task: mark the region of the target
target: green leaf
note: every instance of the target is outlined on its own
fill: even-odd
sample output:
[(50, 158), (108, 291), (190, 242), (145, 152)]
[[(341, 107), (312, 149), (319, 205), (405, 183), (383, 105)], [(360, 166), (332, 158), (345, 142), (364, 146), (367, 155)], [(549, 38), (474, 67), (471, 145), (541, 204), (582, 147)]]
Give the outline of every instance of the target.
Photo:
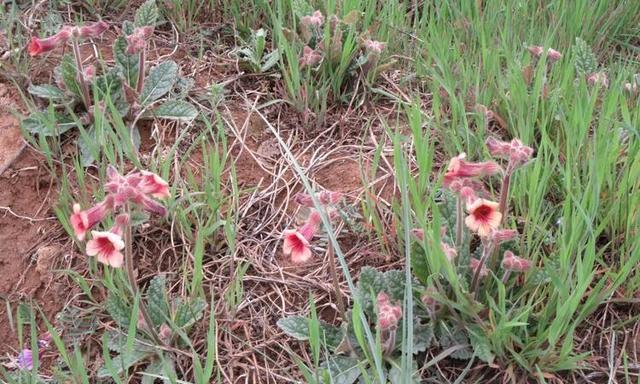
[[(309, 340), (310, 336), (309, 323), (309, 319), (301, 316), (292, 316), (278, 320), (277, 325), (287, 335), (301, 341)], [(326, 323), (327, 322), (320, 321), (320, 339), (329, 349), (334, 350), (340, 345), (345, 336), (345, 332), (342, 329)]]
[(430, 346), (433, 339), (434, 333), (433, 326), (430, 324), (418, 324), (414, 329), (414, 333), (413, 354), (417, 354), (426, 351)]
[[(165, 384), (169, 384), (172, 382), (168, 377), (176, 377), (175, 367), (172, 360), (167, 358), (163, 359), (157, 359), (152, 362), (145, 368), (144, 372), (153, 375), (162, 376), (167, 378), (161, 380)], [(158, 378), (151, 376), (143, 375), (141, 380), (142, 384), (154, 384)]]
[(135, 26), (138, 27), (150, 26), (154, 26), (157, 20), (158, 16), (158, 9), (155, 0), (148, 0), (140, 6), (136, 12), (135, 19)]
[(166, 279), (164, 275), (157, 275), (151, 280), (147, 289), (147, 298), (149, 313), (154, 326), (158, 326), (165, 322), (168, 317), (170, 316), (169, 311), (168, 303), (166, 295), (165, 284)]
[(351, 26), (355, 26), (355, 25), (363, 16), (363, 12), (354, 9), (344, 16), (342, 21), (347, 25)]
[(373, 316), (375, 312), (374, 307), (374, 302), (378, 293), (383, 292), (388, 294), (392, 302), (403, 300), (404, 296), (405, 276), (404, 272), (399, 270), (392, 270), (382, 273), (371, 267), (362, 267), (357, 286), (357, 293), (360, 297), (365, 313), (370, 316)]
[(30, 114), (27, 118), (23, 119), (21, 123), (22, 128), (34, 135), (41, 135), (47, 137), (58, 136), (75, 127), (76, 127), (76, 124), (70, 116), (65, 115), (55, 112), (50, 113), (40, 112), (35, 112)]
[(396, 365), (394, 365), (390, 368), (388, 376), (389, 384), (420, 384), (420, 379), (418, 369), (415, 359), (412, 363), (412, 371), (411, 369), (412, 374), (410, 379), (407, 383), (407, 379), (403, 379), (402, 370)]
[(191, 104), (185, 101), (179, 100), (169, 100), (153, 110), (151, 114), (157, 118), (162, 119), (177, 120), (179, 121), (190, 122), (197, 117), (198, 113), (197, 109)]
[(303, 16), (312, 14), (314, 12), (314, 8), (313, 7), (308, 1), (304, 0), (293, 0), (291, 6), (293, 13), (299, 18), (303, 17)]
[(33, 95), (42, 98), (50, 100), (61, 100), (65, 98), (65, 95), (63, 91), (57, 87), (52, 85), (30, 85), (28, 88), (28, 92)]
[(113, 46), (114, 59), (126, 82), (131, 88), (135, 89), (139, 71), (139, 59), (137, 55), (131, 55), (126, 53), (127, 45), (125, 38), (121, 37), (116, 39)]
[(298, 340), (304, 341), (309, 339), (309, 321), (306, 317), (298, 316), (292, 316), (290, 317), (282, 318), (276, 322), (277, 325), (285, 334)]
[(86, 130), (86, 136), (83, 135), (79, 135), (77, 143), (80, 153), (81, 160), (81, 164), (85, 167), (91, 166), (96, 159), (96, 155), (95, 151), (98, 150), (99, 146), (96, 139), (96, 133), (93, 126)]
[(331, 383), (336, 384), (351, 384), (355, 382), (361, 374), (361, 370), (358, 363), (358, 360), (350, 357), (342, 356), (334, 356), (321, 364), (329, 378)]
[(463, 330), (457, 329), (450, 330), (444, 326), (440, 326), (441, 334), (438, 340), (440, 345), (444, 349), (460, 346), (463, 346), (463, 348), (455, 350), (450, 356), (456, 359), (463, 360), (468, 360), (473, 357), (474, 353), (469, 344), (469, 340)]
[(476, 334), (475, 332), (469, 332), (469, 336), (470, 342), (473, 348), (474, 353), (477, 357), (483, 361), (491, 364), (495, 358), (492, 352), (491, 347), (486, 337), (480, 334)]
[(182, 328), (191, 326), (197, 321), (202, 318), (204, 311), (206, 308), (207, 304), (205, 300), (201, 298), (197, 298), (192, 300), (186, 301), (178, 301), (175, 316), (174, 322), (177, 326)]
[(144, 84), (140, 97), (140, 101), (141, 105), (145, 106), (158, 99), (170, 91), (176, 81), (179, 67), (174, 61), (166, 61), (152, 68)]
[(93, 334), (98, 328), (98, 318), (96, 312), (98, 311), (81, 309), (73, 306), (68, 306), (56, 315), (56, 325), (64, 329), (64, 331), (61, 336), (64, 343), (69, 346), (77, 344), (83, 341), (87, 335)]
[(134, 31), (135, 27), (133, 23), (131, 21), (127, 20), (123, 22), (122, 29), (122, 30), (126, 37), (127, 36), (131, 35)]
[[(112, 358), (112, 362), (115, 373), (119, 375), (125, 372), (130, 368), (135, 365), (152, 356), (154, 352), (147, 351), (143, 351), (134, 349), (134, 350), (127, 352), (122, 353), (117, 355)], [(103, 367), (98, 371), (97, 376), (99, 378), (112, 378), (112, 372), (105, 367)]]
[(97, 77), (95, 81), (95, 87), (98, 93), (97, 99), (107, 99), (107, 95), (111, 100), (117, 99), (121, 95), (122, 89), (121, 80), (118, 74), (118, 69), (111, 69), (110, 71), (102, 75)]
[(578, 37), (577, 36), (576, 42), (573, 48), (575, 55), (575, 65), (577, 74), (582, 76), (590, 74), (596, 72), (598, 65), (597, 60), (591, 48), (585, 41)]
[(81, 98), (81, 94), (82, 94), (80, 86), (78, 82), (78, 71), (75, 64), (74, 59), (71, 55), (65, 55), (62, 59), (59, 68), (59, 72), (62, 80), (66, 89), (78, 98)]
[(279, 63), (280, 57), (279, 51), (280, 50), (276, 49), (270, 53), (265, 56), (261, 68), (261, 72), (265, 72), (270, 70), (272, 68), (277, 64)]
[(428, 284), (430, 274), (426, 251), (422, 245), (416, 241), (412, 243), (411, 248), (411, 258), (412, 270), (415, 277), (422, 283), (426, 285)]
[(125, 303), (123, 299), (116, 295), (110, 294), (107, 298), (105, 304), (105, 308), (115, 322), (122, 327), (126, 329), (130, 322), (131, 308)]

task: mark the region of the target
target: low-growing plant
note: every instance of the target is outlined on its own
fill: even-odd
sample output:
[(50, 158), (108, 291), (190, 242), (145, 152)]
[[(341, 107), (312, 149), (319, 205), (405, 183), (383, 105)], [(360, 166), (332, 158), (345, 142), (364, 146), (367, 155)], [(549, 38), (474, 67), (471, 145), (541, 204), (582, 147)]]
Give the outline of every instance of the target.
[(56, 84), (31, 85), (28, 90), (33, 95), (48, 101), (48, 109), (35, 111), (22, 122), (22, 127), (32, 134), (44, 136), (58, 136), (75, 127), (80, 128), (81, 132), (79, 144), (84, 164), (89, 165), (95, 160), (90, 147), (98, 141), (96, 124), (103, 125), (109, 120), (105, 118), (111, 115), (113, 126), (123, 122), (129, 127), (131, 144), (137, 149), (140, 144), (140, 136), (137, 124), (138, 120), (155, 118), (191, 122), (197, 115), (197, 109), (185, 99), (192, 82), (179, 76), (179, 65), (171, 60), (161, 62), (148, 70), (147, 43), (153, 34), (158, 15), (158, 11), (154, 0), (148, 0), (137, 10), (134, 23), (126, 21), (122, 25), (123, 36), (116, 39), (112, 45), (116, 65), (110, 69), (102, 63), (86, 65), (80, 47), (80, 40), (100, 37), (109, 27), (106, 22), (101, 21), (82, 27), (64, 26), (54, 35), (45, 39), (33, 38), (27, 47), (31, 56), (37, 56), (71, 44), (73, 54), (63, 56), (60, 64), (55, 71)]
[(263, 73), (269, 71), (279, 62), (280, 56), (278, 49), (275, 49), (270, 52), (266, 53), (266, 38), (267, 34), (264, 29), (253, 30), (247, 42), (243, 41), (241, 46), (233, 50), (232, 53), (240, 63), (240, 67), (253, 73)]
[[(371, 39), (369, 31), (364, 31), (360, 12), (356, 10), (350, 12), (341, 18), (335, 14), (326, 17), (320, 10), (314, 10), (309, 4), (302, 2), (293, 7), (291, 18), (287, 17), (287, 8), (280, 1), (276, 1), (272, 14), (276, 46), (280, 49), (282, 58), (280, 64), (285, 89), (290, 101), (299, 113), (303, 113), (306, 122), (313, 115), (316, 120), (316, 126), (324, 123), (329, 106), (336, 103), (347, 103), (351, 100), (359, 82), (364, 79), (366, 84), (372, 83), (380, 71), (390, 63), (383, 64), (382, 57), (386, 43)], [(293, 20), (293, 25), (289, 28), (288, 20)]]

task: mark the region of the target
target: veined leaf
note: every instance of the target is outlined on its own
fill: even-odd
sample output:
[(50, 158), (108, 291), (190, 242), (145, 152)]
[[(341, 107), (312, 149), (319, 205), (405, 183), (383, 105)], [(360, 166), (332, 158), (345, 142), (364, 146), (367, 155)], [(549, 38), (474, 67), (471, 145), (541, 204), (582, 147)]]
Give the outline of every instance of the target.
[(28, 88), (28, 92), (33, 95), (42, 98), (50, 100), (60, 100), (65, 98), (65, 95), (63, 91), (57, 87), (50, 85), (30, 85)]
[(157, 20), (158, 16), (158, 9), (155, 0), (148, 0), (140, 6), (136, 12), (135, 19), (135, 26), (138, 27), (150, 26), (154, 26)]
[(117, 64), (120, 69), (125, 80), (130, 87), (135, 89), (139, 71), (139, 58), (135, 55), (126, 54), (127, 42), (122, 36), (115, 41), (113, 46), (114, 58)]
[(59, 68), (61, 78), (67, 90), (77, 97), (81, 99), (81, 89), (77, 79), (78, 71), (73, 58), (71, 55), (65, 55), (62, 59)]
[(174, 61), (166, 61), (152, 68), (144, 84), (140, 97), (140, 104), (145, 106), (158, 99), (170, 91), (176, 81), (179, 67)]
[(162, 119), (178, 120), (181, 121), (189, 122), (196, 118), (198, 114), (197, 109), (191, 104), (185, 101), (179, 100), (170, 100), (155, 108), (151, 113), (154, 117)]

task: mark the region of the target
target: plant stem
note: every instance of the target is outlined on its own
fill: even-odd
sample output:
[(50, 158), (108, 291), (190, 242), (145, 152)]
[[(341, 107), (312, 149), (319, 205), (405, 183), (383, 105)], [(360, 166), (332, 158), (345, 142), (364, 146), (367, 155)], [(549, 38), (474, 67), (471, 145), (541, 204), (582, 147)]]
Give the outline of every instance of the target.
[(510, 276), (511, 272), (510, 270), (505, 270), (504, 274), (502, 278), (502, 281), (505, 286)]
[(91, 113), (90, 109), (91, 103), (90, 95), (88, 85), (84, 78), (84, 70), (80, 51), (79, 47), (78, 42), (74, 37), (72, 40), (73, 51), (76, 64), (77, 74), (77, 80), (79, 85), (81, 89), (83, 101), (85, 108), (87, 112)]
[(512, 168), (509, 164), (505, 173), (502, 184), (500, 195), (499, 210), (502, 214), (502, 222), (504, 222), (508, 211), (508, 200), (510, 185), (510, 181), (512, 174)]
[(139, 97), (140, 93), (141, 94), (143, 87), (145, 79), (145, 73), (146, 47), (140, 51), (139, 56), (139, 70), (138, 77), (136, 85), (136, 91)]
[(471, 285), (471, 290), (474, 294), (474, 298), (477, 297), (477, 293), (480, 280), (480, 274), (485, 263), (491, 253), (492, 249), (492, 245), (489, 243), (483, 243), (483, 252), (477, 268), (474, 272)]
[(462, 198), (458, 196), (456, 203), (456, 225), (455, 244), (458, 249), (462, 246), (463, 238), (463, 223), (464, 215), (462, 203)]
[(334, 257), (335, 257), (333, 247), (331, 243), (328, 244), (327, 254), (329, 261), (330, 272), (332, 276), (333, 284), (336, 296), (337, 306), (343, 321), (347, 321), (346, 314), (346, 309), (340, 289), (338, 276), (335, 262)]
[[(133, 238), (132, 237), (132, 226), (130, 222), (126, 226), (125, 251), (125, 262), (127, 274), (133, 296), (137, 297), (140, 292), (135, 275), (134, 269), (132, 245)], [(162, 345), (162, 341), (156, 331), (146, 306), (142, 297), (140, 295), (139, 308), (147, 325), (147, 329), (153, 339), (158, 345)], [(127, 202), (125, 209), (130, 218), (130, 207)]]

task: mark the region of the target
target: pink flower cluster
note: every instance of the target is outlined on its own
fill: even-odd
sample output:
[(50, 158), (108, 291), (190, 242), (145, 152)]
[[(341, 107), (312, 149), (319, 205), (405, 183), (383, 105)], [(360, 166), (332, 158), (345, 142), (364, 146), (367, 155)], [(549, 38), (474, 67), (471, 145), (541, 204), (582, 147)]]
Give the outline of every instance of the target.
[(44, 53), (49, 52), (64, 44), (74, 37), (81, 38), (94, 38), (98, 37), (108, 29), (108, 24), (102, 20), (88, 25), (79, 27), (75, 26), (65, 26), (61, 28), (59, 32), (47, 38), (40, 39), (40, 38), (33, 37), (28, 45), (27, 50), (32, 57)]
[[(562, 54), (558, 51), (552, 48), (548, 48), (547, 53), (547, 58), (550, 63), (554, 63), (562, 58)], [(528, 49), (529, 51), (534, 57), (539, 58), (543, 55), (544, 51), (544, 47), (540, 46), (529, 46)]]
[[(283, 252), (285, 256), (291, 256), (291, 261), (297, 264), (304, 263), (310, 260), (312, 255), (311, 248), (311, 241), (320, 227), (321, 221), (321, 216), (319, 212), (313, 208), (314, 206), (313, 199), (309, 194), (299, 193), (293, 198), (297, 203), (303, 207), (312, 208), (305, 222), (300, 228), (294, 229), (288, 229), (283, 232), (284, 241), (283, 244)], [(332, 206), (340, 202), (342, 198), (342, 194), (338, 192), (322, 191), (317, 196), (318, 200), (330, 217), (334, 217), (336, 211)]]
[(378, 321), (378, 325), (381, 330), (388, 330), (397, 328), (398, 323), (402, 316), (402, 307), (399, 305), (392, 305), (390, 299), (386, 293), (380, 292), (377, 296)]
[[(157, 199), (167, 199), (170, 195), (168, 183), (154, 173), (144, 171), (134, 172), (124, 176), (120, 175), (114, 167), (109, 166), (107, 173), (108, 180), (105, 184), (105, 190), (107, 194), (103, 201), (86, 210), (82, 210), (79, 204), (74, 204), (70, 221), (76, 238), (80, 241), (84, 241), (88, 232), (109, 214), (123, 208), (129, 203), (135, 205), (152, 214), (163, 216), (167, 213), (166, 209)], [(109, 231), (91, 231), (92, 239), (86, 244), (86, 251), (87, 255), (96, 257), (98, 261), (116, 268), (122, 266), (124, 257), (121, 251), (126, 247), (122, 237), (125, 228), (129, 225), (129, 215), (125, 212), (116, 216), (115, 223)]]
[(127, 45), (126, 53), (130, 54), (137, 54), (142, 51), (146, 47), (146, 43), (149, 38), (153, 35), (154, 27), (152, 26), (145, 26), (143, 27), (139, 27), (134, 30), (132, 34), (126, 37)]
[[(509, 142), (502, 141), (492, 138), (487, 138), (486, 144), (492, 156), (507, 160), (507, 167), (503, 170), (496, 162), (490, 161), (473, 163), (466, 161), (463, 153), (451, 159), (444, 177), (444, 186), (458, 194), (460, 203), (466, 205), (467, 215), (464, 219), (464, 223), (469, 230), (477, 234), (481, 239), (485, 251), (481, 260), (471, 258), (470, 263), (472, 271), (480, 277), (486, 277), (489, 273), (489, 269), (485, 266), (486, 258), (502, 243), (513, 239), (518, 235), (516, 230), (500, 228), (504, 217), (508, 213), (507, 202), (511, 177), (515, 170), (530, 161), (533, 155), (533, 149), (525, 145), (518, 139), (514, 139)], [(499, 173), (503, 175), (502, 188), (500, 194), (500, 203), (486, 198), (487, 192), (479, 178), (494, 175)], [(504, 254), (503, 265), (504, 270), (515, 271), (525, 271), (532, 265), (526, 260), (518, 257), (509, 252)], [(446, 252), (453, 253), (445, 243), (442, 248)]]

